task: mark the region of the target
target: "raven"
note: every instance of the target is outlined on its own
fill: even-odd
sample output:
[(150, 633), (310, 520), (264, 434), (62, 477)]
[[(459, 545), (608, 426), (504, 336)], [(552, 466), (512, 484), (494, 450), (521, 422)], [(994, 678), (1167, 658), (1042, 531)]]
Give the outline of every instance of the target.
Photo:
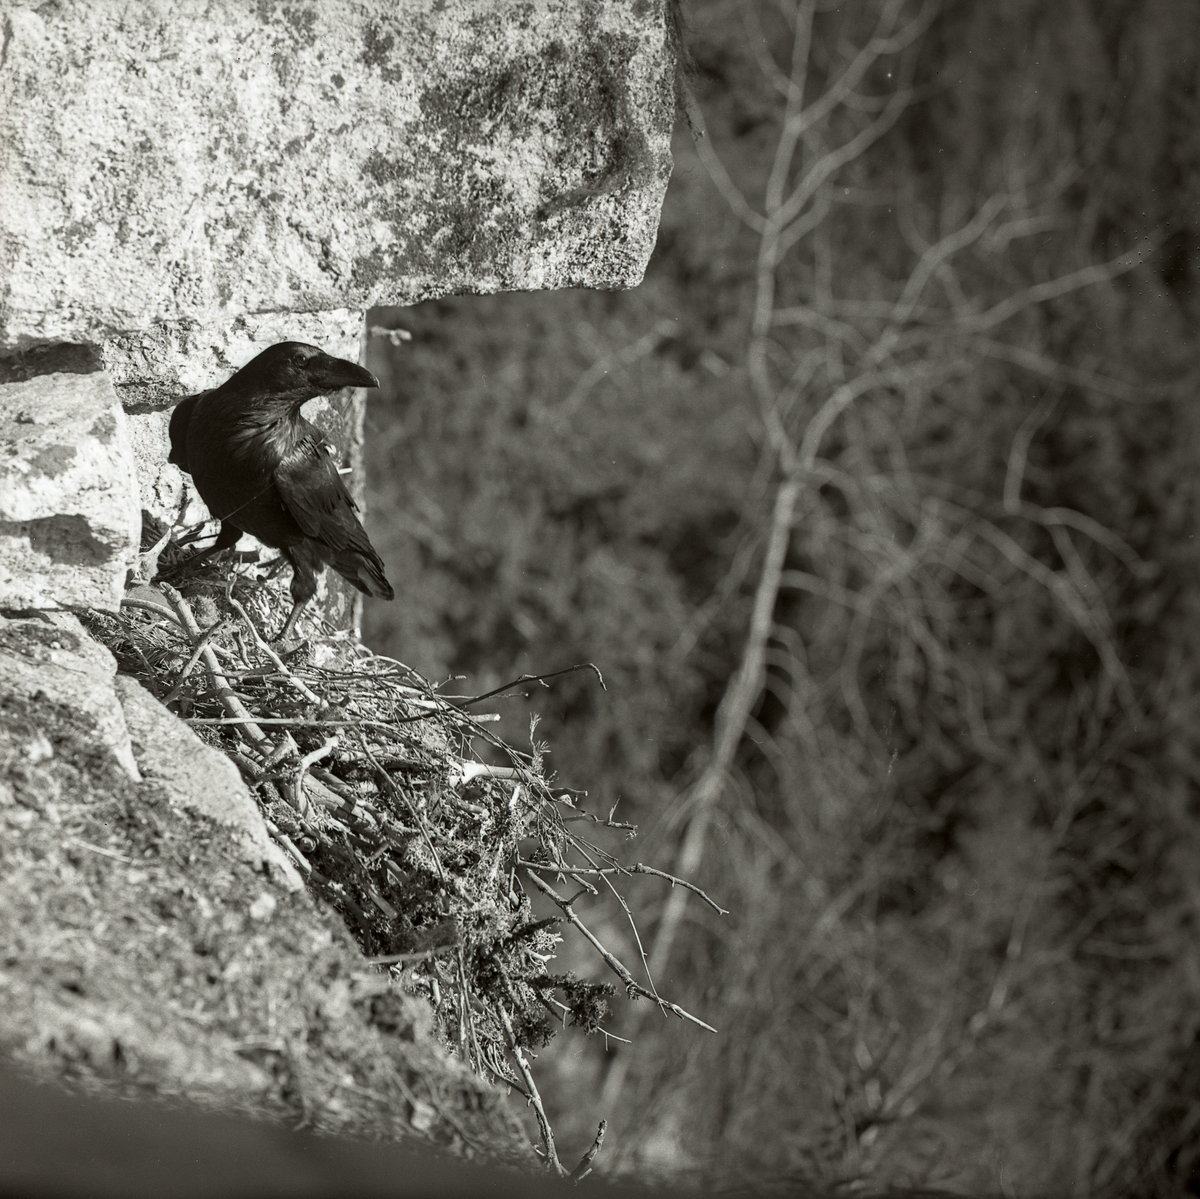
[(306, 400), (347, 387), (379, 387), (376, 377), (359, 365), (327, 355), (316, 346), (285, 341), (266, 349), (216, 389), (183, 399), (172, 412), (169, 429), (171, 448), (168, 460), (190, 474), (211, 515), (222, 523), (211, 553), (234, 546), (245, 532), (279, 551), (292, 567), (291, 595), (295, 604), (277, 640), (287, 639), (303, 608), (316, 592), (316, 575), (329, 564), (362, 593), (391, 600), (395, 594), (384, 574), (384, 566), (355, 513), (357, 507), (344, 486), (321, 432), (299, 414)]

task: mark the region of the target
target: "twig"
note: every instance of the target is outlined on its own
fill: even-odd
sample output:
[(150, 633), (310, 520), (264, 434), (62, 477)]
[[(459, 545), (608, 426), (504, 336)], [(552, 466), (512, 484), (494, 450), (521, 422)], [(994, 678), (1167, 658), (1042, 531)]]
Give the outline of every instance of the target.
[[(289, 781), (293, 794), (293, 805), (301, 815), (306, 813), (308, 806), (307, 794), (305, 788), (305, 774), (312, 765), (328, 756), (339, 743), (341, 736), (336, 735), (327, 738), (323, 745), (301, 757)], [(322, 784), (313, 778), (310, 782), (310, 788), (315, 794), (324, 789)]]
[[(660, 998), (650, 966), (646, 951), (634, 915), (625, 898), (616, 888), (611, 878), (605, 875), (602, 880), (616, 899), (625, 914), (634, 938), (639, 956), (648, 981), (649, 988), (656, 1000)], [(577, 881), (584, 881), (577, 877)]]
[(694, 884), (668, 873), (639, 863), (629, 869), (629, 873), (650, 875), (662, 878), (670, 882), (673, 887), (677, 885), (692, 891), (699, 896), (720, 915), (728, 915), (729, 911), (721, 907), (714, 901), (700, 888)]
[(552, 672), (535, 675), (522, 675), (517, 679), (478, 696), (455, 701), (458, 707), (463, 708), (500, 695), (513, 688), (528, 682), (544, 683), (549, 680), (582, 670), (590, 670), (595, 673), (602, 689), (607, 691), (602, 675), (598, 667), (590, 661)]
[(306, 877), (312, 874), (312, 866), (288, 836), (284, 833), (271, 821), (264, 817), (264, 823), (270, 835), (277, 840), (293, 859), (301, 871)]
[(572, 1180), (577, 1183), (587, 1176), (591, 1171), (593, 1161), (603, 1145), (607, 1127), (607, 1120), (601, 1120), (593, 1143), (570, 1176)]
[(72, 837), (67, 840), (71, 844), (94, 853), (128, 864), (132, 864), (134, 859), (113, 850), (93, 845), (78, 838)]
[(1023, 481), (1029, 449), (1036, 434), (1057, 406), (1061, 392), (1057, 388), (1048, 393), (1023, 420), (1014, 437), (1009, 452), (1003, 489), (1003, 505), (1006, 512), (1013, 516), (1020, 510)]
[(378, 778), (382, 780), (389, 791), (394, 797), (398, 797), (406, 806), (416, 822), (420, 830), (432, 857), (440, 878), (445, 883), (447, 877), (427, 826), (420, 812), (407, 796), (383, 769), (368, 747), (365, 739), (360, 736), (360, 744), (364, 753), (376, 772)]
[(488, 764), (466, 761), (462, 761), (453, 768), (450, 779), (450, 785), (454, 787), (460, 786), (479, 777), (485, 777), (506, 780), (512, 780), (522, 777), (516, 767), (501, 767)]
[(568, 919), (589, 941), (612, 971), (620, 978), (630, 995), (639, 995), (652, 1001), (662, 1010), (694, 1023), (710, 1032), (716, 1033), (717, 1029), (694, 1016), (678, 1005), (665, 1000), (638, 984), (625, 966), (609, 951), (602, 944), (573, 911), (574, 899), (565, 899), (531, 870), (525, 869), (526, 876), (562, 910)]
[(662, 878), (670, 882), (672, 886), (677, 885), (688, 889), (700, 896), (706, 903), (721, 915), (728, 915), (729, 911), (721, 907), (696, 885), (663, 871), (639, 863), (630, 867), (619, 866), (607, 868), (583, 868), (567, 866), (557, 863), (541, 863), (519, 859), (517, 865), (521, 867), (550, 871), (559, 874), (573, 874), (604, 876), (617, 874), (622, 875), (644, 874)]
[(559, 1160), (556, 1152), (553, 1132), (545, 1112), (538, 1089), (527, 1061), (517, 1041), (510, 1018), (502, 1003), (496, 1003), (495, 1007), (506, 1033), (511, 1053), (516, 1061), (525, 1084), (527, 1098), (535, 1113), (545, 1148), (545, 1154), (548, 1166), (560, 1177), (566, 1177), (568, 1173)]
[(980, 313), (963, 318), (958, 326), (965, 331), (981, 332), (994, 328), (1025, 308), (1101, 282), (1105, 282), (1134, 269), (1149, 258), (1160, 242), (1145, 241), (1141, 246), (1106, 263), (1086, 267), (1040, 284), (1034, 285)]
[[(571, 1008), (566, 1004), (552, 995), (548, 996), (539, 993), (539, 999), (548, 1010), (552, 1010), (551, 1005), (560, 1009), (562, 1013), (561, 1020), (562, 1026), (566, 1028), (566, 1017), (573, 1014)], [(621, 1037), (598, 1025), (592, 1030), (604, 1037), (606, 1044), (611, 1040), (626, 1045), (633, 1044), (630, 1040)]]
[[(187, 717), (187, 723), (216, 726), (245, 724), (249, 721), (265, 726), (321, 727), (338, 728), (367, 728), (385, 731), (394, 731), (394, 725), (404, 720), (386, 721), (365, 719), (359, 720), (329, 720), (317, 718), (283, 717), (252, 717), (248, 714), (228, 717)], [(415, 719), (430, 719), (429, 714)]]
[(367, 962), (372, 965), (391, 965), (426, 960), (458, 948), (454, 945), (443, 945), (428, 950), (416, 952), (386, 955), (366, 958)]
[(240, 616), (250, 631), (255, 641), (257, 648), (269, 658), (281, 674), (309, 702), (320, 708), (328, 707), (328, 702), (317, 695), (291, 671), (276, 652), (262, 636), (243, 606), (232, 594), (232, 581), (226, 593), (227, 600)]
[[(143, 610), (168, 619), (182, 627), (186, 627), (180, 617), (168, 607), (144, 600), (125, 597), (120, 602), (120, 606)], [(167, 584), (160, 584), (165, 588)]]
[(457, 951), (457, 962), (461, 984), (462, 998), (462, 1009), (474, 1054), (476, 1066), (476, 1071), (482, 1078), (484, 1074), (485, 1064), (480, 1046), (477, 1032), (471, 1012), (471, 991), (467, 977), (465, 957), (462, 944), (458, 943), (455, 947)]
[(202, 656), (205, 649), (211, 640), (228, 626), (229, 622), (225, 620), (219, 620), (203, 633), (200, 639), (196, 644), (193, 653), (180, 672), (172, 689), (162, 701), (165, 705), (169, 705), (179, 697), (184, 683)]
[(1160, 398), (1155, 396), (1147, 396), (1144, 388), (1139, 388), (1117, 379), (1090, 371), (1068, 366), (1046, 356), (1025, 348), (986, 338), (974, 337), (971, 342), (972, 347), (986, 356), (1000, 359), (1056, 381), (1069, 384), (1128, 402), (1135, 402)]
[(890, 318), (893, 324), (899, 325), (909, 320), (925, 285), (941, 265), (956, 253), (981, 238), (996, 217), (1010, 201), (1007, 196), (993, 195), (982, 207), (972, 220), (954, 233), (942, 238), (926, 250), (911, 273)]
[[(270, 745), (269, 739), (230, 687), (218, 664), (211, 643), (203, 646), (201, 655), (223, 705), (232, 715), (233, 721), (242, 724), (251, 740), (260, 748)], [(177, 590), (168, 584), (161, 582), (160, 587), (178, 614), (176, 618), (193, 641), (198, 641), (203, 637), (187, 602)]]

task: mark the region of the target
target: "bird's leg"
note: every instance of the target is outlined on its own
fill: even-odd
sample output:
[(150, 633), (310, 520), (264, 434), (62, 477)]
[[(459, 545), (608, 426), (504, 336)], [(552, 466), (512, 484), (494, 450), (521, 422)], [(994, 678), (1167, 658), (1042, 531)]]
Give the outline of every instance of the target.
[[(233, 525), (223, 522), (213, 545), (173, 565), (162, 573), (167, 578), (174, 578), (192, 571), (216, 554), (235, 545), (244, 532)], [(187, 544), (186, 536), (178, 544), (182, 545)]]
[(233, 547), (239, 541), (243, 534), (242, 530), (228, 523), (223, 522), (213, 545), (193, 556), (188, 562), (189, 566), (197, 565), (225, 549)]
[(290, 590), (293, 601), (293, 607), (281, 632), (273, 641), (286, 641), (291, 635), (303, 609), (316, 593), (316, 576), (303, 542), (293, 546), (281, 547), (281, 555), (290, 562), (293, 572)]
[(303, 610), (309, 601), (305, 599), (295, 601), (293, 607), (281, 632), (272, 640), (276, 642), (284, 642), (290, 637)]

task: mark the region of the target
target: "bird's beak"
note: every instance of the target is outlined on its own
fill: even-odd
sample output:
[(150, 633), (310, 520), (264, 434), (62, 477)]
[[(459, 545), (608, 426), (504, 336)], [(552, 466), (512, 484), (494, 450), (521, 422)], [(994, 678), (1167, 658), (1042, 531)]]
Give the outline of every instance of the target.
[(322, 353), (311, 358), (305, 366), (305, 372), (312, 385), (323, 391), (333, 391), (348, 387), (371, 388), (379, 388), (379, 381), (372, 373), (361, 366), (346, 360), (339, 359)]

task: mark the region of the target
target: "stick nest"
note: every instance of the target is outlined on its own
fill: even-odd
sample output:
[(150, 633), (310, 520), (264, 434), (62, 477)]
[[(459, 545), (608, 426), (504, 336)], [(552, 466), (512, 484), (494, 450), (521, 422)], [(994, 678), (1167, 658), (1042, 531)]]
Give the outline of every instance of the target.
[[(604, 826), (632, 838), (635, 827), (585, 811), (584, 794), (557, 785), (543, 772), (543, 749), (531, 733), (529, 754), (505, 744), (471, 708), (481, 697), (449, 697), (401, 662), (375, 654), (310, 611), (297, 626), (302, 642), (289, 648), (268, 641), (289, 605), (284, 585), (253, 562), (212, 562), (191, 569), (182, 550), (168, 543), (141, 571), (155, 580), (130, 586), (118, 615), (87, 612), (88, 629), (115, 655), (121, 671), (137, 678), (208, 743), (231, 757), (259, 803), (270, 833), (293, 860), (313, 894), (338, 910), (369, 960), (400, 975), (403, 989), (428, 996), (442, 1036), (483, 1077), (521, 1090), (536, 1108), (549, 1162), (562, 1174), (524, 1051), (545, 1046), (559, 1024), (599, 1033), (616, 987), (550, 971), (564, 920), (586, 938), (632, 997), (646, 996), (667, 1012), (696, 1019), (636, 980), (581, 921), (572, 904), (603, 890), (634, 920), (614, 881), (634, 873), (665, 875), (642, 864), (626, 867), (584, 833)], [(535, 889), (550, 899), (562, 914), (539, 919), (529, 898)], [(484, 764), (472, 751), (475, 740), (496, 748), (506, 765)], [(573, 896), (562, 895), (547, 879), (576, 883)]]

